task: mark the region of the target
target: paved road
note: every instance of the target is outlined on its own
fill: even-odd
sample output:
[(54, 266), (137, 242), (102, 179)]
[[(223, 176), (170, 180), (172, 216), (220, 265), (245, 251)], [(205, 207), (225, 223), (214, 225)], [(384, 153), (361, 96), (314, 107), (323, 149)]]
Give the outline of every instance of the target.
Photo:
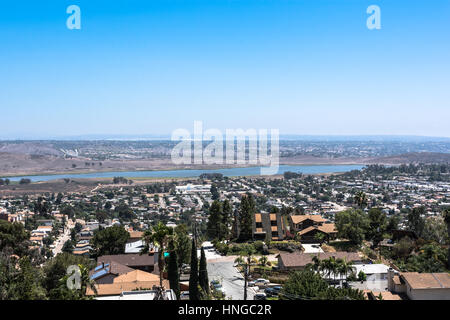
[[(226, 295), (226, 298), (231, 298), (233, 300), (243, 300), (244, 294), (244, 280), (243, 275), (239, 273), (237, 269), (234, 267), (235, 263), (234, 262), (237, 256), (222, 256), (218, 254), (213, 250), (205, 250), (205, 254), (207, 261), (208, 276), (210, 281), (214, 280), (218, 280), (222, 285)], [(247, 293), (247, 300), (253, 300), (253, 296), (255, 292), (254, 288), (248, 288)], [(205, 242), (201, 245), (208, 247), (213, 245), (209, 242)], [(198, 255), (200, 258), (200, 250), (198, 250)]]
[(66, 241), (70, 239), (70, 232), (74, 225), (71, 220), (67, 222), (66, 221), (65, 232), (56, 239), (55, 243), (55, 247), (53, 250), (53, 252), (54, 256), (55, 256), (61, 252), (64, 244)]
[[(234, 258), (230, 261), (230, 257), (226, 257), (222, 259), (216, 259), (207, 263), (209, 280), (219, 280), (222, 284), (227, 298), (231, 298), (233, 300), (243, 300), (244, 296), (244, 279), (242, 274), (240, 274), (234, 266)], [(253, 300), (253, 296), (255, 292), (253, 288), (248, 288), (247, 293), (247, 300)]]

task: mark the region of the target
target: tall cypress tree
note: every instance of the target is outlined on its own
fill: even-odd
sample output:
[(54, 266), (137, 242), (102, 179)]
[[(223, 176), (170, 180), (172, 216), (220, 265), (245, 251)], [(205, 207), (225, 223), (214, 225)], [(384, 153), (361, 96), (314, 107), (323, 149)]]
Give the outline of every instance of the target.
[(233, 210), (231, 205), (228, 199), (223, 202), (222, 209), (223, 213), (222, 214), (222, 222), (224, 227), (223, 230), (224, 235), (225, 239), (229, 239), (230, 237), (230, 227), (232, 226), (233, 220)]
[(199, 283), (205, 295), (209, 295), (210, 292), (209, 287), (209, 282), (207, 269), (207, 265), (205, 253), (203, 247), (201, 249), (201, 254), (199, 270)]
[(240, 208), (239, 221), (239, 239), (242, 241), (246, 241), (252, 239), (253, 216), (256, 211), (256, 207), (255, 202), (251, 194), (247, 194), (247, 195), (242, 197)]
[(222, 231), (221, 233), (222, 225), (222, 206), (220, 202), (216, 200), (211, 204), (211, 205), (209, 209), (209, 214), (207, 226), (207, 234), (210, 239), (214, 239), (223, 240)]
[(195, 231), (194, 233), (194, 237), (192, 241), (191, 260), (191, 268), (189, 282), (189, 296), (190, 300), (200, 300), (198, 287), (199, 283), (198, 264), (197, 250), (195, 238)]
[(170, 252), (168, 264), (168, 277), (170, 285), (170, 287), (175, 293), (178, 300), (180, 296), (180, 294), (179, 277), (177, 252), (176, 252), (174, 244), (172, 239), (169, 248)]

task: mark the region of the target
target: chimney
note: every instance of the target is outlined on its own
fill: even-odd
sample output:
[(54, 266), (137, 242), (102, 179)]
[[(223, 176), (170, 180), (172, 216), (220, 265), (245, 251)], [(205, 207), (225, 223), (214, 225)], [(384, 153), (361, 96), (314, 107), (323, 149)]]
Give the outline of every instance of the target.
[(394, 292), (395, 287), (394, 284), (393, 278), (395, 274), (394, 270), (391, 266), (388, 270), (388, 290), (392, 292)]

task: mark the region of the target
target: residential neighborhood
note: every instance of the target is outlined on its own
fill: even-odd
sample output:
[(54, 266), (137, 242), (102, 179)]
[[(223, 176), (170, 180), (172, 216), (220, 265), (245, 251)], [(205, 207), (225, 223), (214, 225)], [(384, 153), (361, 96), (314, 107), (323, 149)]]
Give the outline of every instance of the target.
[[(449, 299), (448, 246), (448, 207), (450, 200), (449, 165), (417, 165), (397, 167), (369, 166), (359, 171), (328, 175), (286, 174), (274, 177), (227, 177), (217, 174), (182, 180), (173, 179), (161, 182), (131, 182), (124, 178), (114, 178), (112, 183), (100, 184), (90, 192), (25, 195), (20, 197), (3, 196), (0, 201), (2, 228), (10, 224), (20, 226), (27, 235), (28, 250), (35, 252), (34, 263), (44, 269), (59, 258), (86, 266), (89, 277), (81, 297), (100, 299), (139, 299), (128, 292), (144, 291), (140, 298), (148, 297), (169, 299), (291, 299), (302, 297), (287, 285), (297, 277), (308, 277), (329, 288), (316, 297), (363, 299)], [(192, 266), (194, 257), (206, 265), (207, 274)], [(198, 282), (199, 290), (192, 289), (192, 283), (204, 278), (207, 284)]]

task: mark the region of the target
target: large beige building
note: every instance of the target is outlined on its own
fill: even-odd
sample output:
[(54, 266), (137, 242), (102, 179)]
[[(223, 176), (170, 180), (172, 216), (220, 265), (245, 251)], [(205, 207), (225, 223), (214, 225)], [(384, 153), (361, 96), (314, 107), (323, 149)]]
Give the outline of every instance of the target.
[(388, 273), (388, 290), (395, 293), (403, 293), (407, 295), (410, 300), (450, 300), (450, 275), (447, 273), (426, 273), (408, 272), (400, 273), (396, 272), (391, 268)]

